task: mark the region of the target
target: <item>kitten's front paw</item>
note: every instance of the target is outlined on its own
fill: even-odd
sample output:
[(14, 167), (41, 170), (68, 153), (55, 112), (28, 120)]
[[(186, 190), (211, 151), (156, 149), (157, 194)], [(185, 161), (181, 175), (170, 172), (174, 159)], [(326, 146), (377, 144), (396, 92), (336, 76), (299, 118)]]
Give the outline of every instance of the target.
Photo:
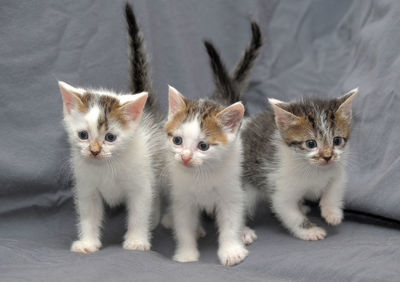
[(243, 261), (248, 254), (248, 252), (244, 247), (239, 244), (235, 244), (235, 245), (223, 247), (219, 249), (218, 254), (219, 259), (221, 263), (222, 264), (226, 266), (233, 266)]
[(245, 245), (249, 245), (253, 243), (253, 242), (257, 240), (257, 236), (254, 230), (253, 230), (246, 226), (247, 227), (244, 227), (242, 234), (242, 240)]
[(321, 206), (321, 214), (322, 216), (328, 224), (333, 225), (337, 225), (341, 223), (343, 218), (343, 212), (341, 209), (337, 208), (322, 208)]
[(101, 246), (101, 242), (98, 240), (76, 240), (78, 241), (74, 241), (72, 245), (70, 250), (73, 252), (90, 253), (91, 253), (95, 252), (99, 250)]
[(177, 250), (177, 251), (172, 259), (178, 262), (193, 262), (198, 261), (200, 255), (197, 249), (180, 249), (182, 250)]
[(310, 241), (321, 240), (325, 238), (326, 236), (326, 231), (323, 229), (319, 227), (315, 226), (308, 229), (302, 229), (298, 232), (295, 233), (296, 237), (301, 238), (299, 239)]
[(127, 250), (133, 250), (146, 251), (150, 250), (151, 246), (150, 242), (146, 239), (132, 238), (127, 238), (123, 243), (123, 248)]

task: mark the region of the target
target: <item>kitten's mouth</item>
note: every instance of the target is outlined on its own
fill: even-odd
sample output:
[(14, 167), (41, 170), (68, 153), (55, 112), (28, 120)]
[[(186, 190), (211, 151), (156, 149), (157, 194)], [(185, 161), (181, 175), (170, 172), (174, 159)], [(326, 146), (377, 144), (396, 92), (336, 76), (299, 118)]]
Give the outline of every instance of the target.
[(181, 164), (188, 168), (192, 168), (193, 166), (191, 162), (185, 162), (181, 161)]

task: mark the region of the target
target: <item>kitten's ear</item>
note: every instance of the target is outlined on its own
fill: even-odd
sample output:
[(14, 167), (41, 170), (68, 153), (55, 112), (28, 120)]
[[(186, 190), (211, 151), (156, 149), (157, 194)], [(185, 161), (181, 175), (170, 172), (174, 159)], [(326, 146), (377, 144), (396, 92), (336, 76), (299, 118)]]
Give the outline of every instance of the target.
[(278, 127), (283, 128), (285, 128), (296, 123), (299, 119), (300, 118), (282, 108), (281, 106), (287, 104), (287, 103), (281, 101), (276, 99), (270, 98), (268, 100), (271, 105), (274, 112), (275, 117), (275, 121)]
[(340, 113), (343, 116), (348, 119), (351, 119), (352, 115), (352, 102), (355, 95), (356, 94), (358, 93), (358, 88), (355, 88), (337, 99), (341, 103), (336, 113)]
[(169, 85), (169, 115), (168, 113), (169, 118), (173, 115), (179, 110), (184, 107), (186, 107), (186, 103), (184, 97), (178, 90), (173, 87)]
[(140, 117), (142, 113), (148, 97), (148, 92), (143, 92), (138, 94), (132, 95), (136, 98), (134, 100), (127, 102), (120, 106), (120, 109), (131, 119), (129, 120), (135, 121)]
[(239, 127), (243, 118), (245, 109), (244, 108), (243, 104), (241, 102), (237, 102), (225, 108), (225, 109), (218, 113), (216, 117), (217, 117), (224, 128), (228, 129), (230, 132), (234, 133)]
[(60, 90), (63, 100), (66, 113), (70, 114), (71, 110), (71, 109), (75, 108), (80, 105), (83, 104), (81, 98), (82, 93), (83, 95), (83, 91), (72, 86), (62, 81), (58, 82)]

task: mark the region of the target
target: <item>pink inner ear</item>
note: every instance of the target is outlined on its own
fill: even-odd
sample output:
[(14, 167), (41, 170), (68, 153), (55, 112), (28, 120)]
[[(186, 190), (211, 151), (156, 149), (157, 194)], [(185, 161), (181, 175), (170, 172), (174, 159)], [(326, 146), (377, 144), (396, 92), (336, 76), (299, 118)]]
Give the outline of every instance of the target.
[(244, 114), (244, 108), (242, 104), (243, 103), (238, 102), (228, 107), (218, 114), (222, 124), (225, 128), (227, 128), (233, 132), (237, 129), (241, 122)]
[(74, 93), (73, 89), (75, 89), (73, 87), (69, 85), (64, 82), (59, 82), (59, 85), (60, 91), (62, 95), (63, 101), (68, 114), (71, 112), (72, 108), (76, 107), (78, 103), (80, 103), (81, 102), (79, 97), (77, 93)]
[(132, 121), (135, 121), (141, 114), (148, 97), (147, 93), (144, 95), (143, 95), (136, 100), (131, 102), (128, 102), (122, 106), (127, 114), (129, 115)]
[(297, 120), (298, 120), (298, 117), (288, 112), (273, 104), (272, 103), (272, 107), (275, 115), (275, 119), (278, 126), (283, 127), (291, 125), (291, 124)]
[(169, 87), (169, 115), (175, 114), (178, 110), (186, 106), (183, 95), (177, 90), (174, 88), (170, 86)]

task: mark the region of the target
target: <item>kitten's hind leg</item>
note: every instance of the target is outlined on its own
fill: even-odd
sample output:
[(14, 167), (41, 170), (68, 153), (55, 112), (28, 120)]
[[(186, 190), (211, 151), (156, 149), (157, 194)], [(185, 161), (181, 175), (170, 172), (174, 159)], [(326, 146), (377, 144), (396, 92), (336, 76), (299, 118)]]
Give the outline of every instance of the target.
[(160, 216), (161, 210), (160, 212), (161, 206), (161, 202), (160, 193), (156, 192), (153, 201), (153, 208), (152, 213), (151, 224), (150, 229), (153, 230), (157, 227), (160, 222), (160, 220), (161, 214)]
[(254, 230), (250, 228), (247, 226), (246, 225), (243, 229), (242, 234), (242, 240), (245, 245), (249, 245), (253, 243), (253, 242), (257, 240), (257, 236)]
[[(320, 240), (326, 237), (326, 231), (323, 229), (310, 222), (300, 209), (298, 204), (300, 199), (293, 197), (293, 193), (282, 193), (279, 189), (271, 196), (272, 204), (272, 208), (276, 215), (285, 227), (296, 237), (303, 240)], [(302, 197), (299, 194), (298, 197)]]
[(307, 215), (311, 210), (312, 209), (301, 201), (300, 203), (299, 201), (299, 208), (301, 212), (305, 215)]

